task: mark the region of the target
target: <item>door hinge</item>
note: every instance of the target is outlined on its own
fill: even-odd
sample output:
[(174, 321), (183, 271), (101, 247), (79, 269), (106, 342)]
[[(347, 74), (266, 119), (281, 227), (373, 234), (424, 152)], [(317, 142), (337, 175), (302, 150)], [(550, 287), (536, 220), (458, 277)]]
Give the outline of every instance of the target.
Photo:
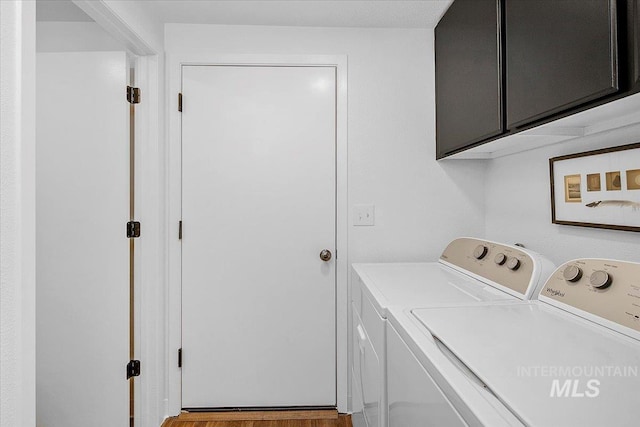
[(126, 368), (127, 372), (127, 379), (131, 379), (129, 378), (134, 377), (140, 376), (140, 361), (138, 360), (132, 360), (127, 364)]
[(141, 226), (140, 222), (136, 221), (131, 221), (127, 223), (127, 228), (126, 232), (127, 238), (136, 238), (140, 237), (141, 231)]
[(178, 237), (180, 241), (182, 238), (182, 230), (183, 228), (182, 221), (179, 221), (179, 230)]
[(135, 87), (127, 86), (127, 101), (131, 104), (136, 104), (140, 103), (140, 89)]
[(178, 367), (181, 368), (182, 366), (182, 348), (178, 349)]
[(179, 93), (178, 96), (178, 111), (181, 112), (182, 112), (183, 107), (182, 106), (183, 101), (182, 100), (182, 93)]

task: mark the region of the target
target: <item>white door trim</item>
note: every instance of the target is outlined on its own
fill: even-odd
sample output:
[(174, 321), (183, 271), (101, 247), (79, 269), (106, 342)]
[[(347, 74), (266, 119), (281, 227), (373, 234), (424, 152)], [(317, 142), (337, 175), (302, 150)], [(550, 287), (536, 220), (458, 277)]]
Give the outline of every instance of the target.
[(134, 415), (136, 426), (145, 427), (157, 427), (167, 415), (166, 398), (165, 352), (164, 347), (166, 329), (165, 325), (166, 287), (166, 221), (164, 200), (166, 153), (161, 117), (164, 112), (164, 84), (161, 80), (163, 67), (161, 54), (135, 57), (135, 85), (141, 90), (141, 103), (136, 105), (135, 148), (135, 217), (142, 225), (141, 238), (137, 239), (135, 246), (135, 267), (134, 271), (135, 313), (134, 325), (135, 331), (135, 354), (142, 364), (142, 375), (136, 378)]
[(348, 176), (347, 125), (347, 55), (225, 55), (203, 52), (184, 54), (167, 55), (166, 61), (167, 67), (166, 72), (168, 85), (166, 118), (166, 130), (168, 145), (168, 177), (166, 181), (167, 209), (169, 231), (166, 244), (168, 249), (167, 340), (167, 369), (168, 415), (179, 415), (181, 408), (181, 372), (178, 366), (178, 350), (181, 346), (181, 246), (178, 237), (178, 226), (181, 216), (181, 116), (177, 109), (178, 94), (181, 90), (182, 65), (246, 65), (281, 66), (335, 66), (337, 71), (336, 118), (336, 271), (336, 295), (337, 403), (339, 412), (347, 412), (348, 362), (347, 350), (348, 340), (347, 330), (348, 302), (348, 252), (347, 248), (348, 216), (347, 180)]
[(36, 176), (35, 145), (35, 2), (11, 1), (0, 1), (0, 92), (2, 99), (0, 106), (0, 130), (2, 141), (0, 149), (0, 322), (2, 329), (0, 336), (0, 427), (18, 426), (35, 427), (35, 258), (35, 180)]

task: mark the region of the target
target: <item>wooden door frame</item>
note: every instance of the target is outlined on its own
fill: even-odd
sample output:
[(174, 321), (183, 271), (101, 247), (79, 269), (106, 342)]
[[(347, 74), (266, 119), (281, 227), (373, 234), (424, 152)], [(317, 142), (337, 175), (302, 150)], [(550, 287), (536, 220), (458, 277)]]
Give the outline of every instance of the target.
[(181, 178), (181, 117), (178, 108), (178, 98), (182, 85), (182, 67), (189, 65), (297, 66), (328, 66), (336, 68), (336, 340), (336, 401), (339, 412), (347, 412), (348, 376), (348, 336), (347, 332), (348, 318), (348, 193), (347, 108), (347, 55), (272, 55), (252, 54), (236, 55), (199, 52), (184, 54), (171, 54), (166, 57), (168, 90), (166, 98), (166, 131), (168, 146), (168, 177), (166, 181), (167, 209), (169, 232), (167, 238), (168, 262), (167, 327), (166, 369), (168, 385), (168, 415), (178, 415), (182, 409), (181, 394), (181, 371), (178, 365), (178, 350), (181, 346), (181, 243), (177, 236), (181, 212), (182, 185)]

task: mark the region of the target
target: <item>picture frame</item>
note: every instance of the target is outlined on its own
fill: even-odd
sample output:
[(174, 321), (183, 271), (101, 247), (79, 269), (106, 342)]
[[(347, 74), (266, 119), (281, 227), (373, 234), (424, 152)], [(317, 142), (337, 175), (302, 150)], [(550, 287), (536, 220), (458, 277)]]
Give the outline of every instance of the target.
[(640, 232), (640, 142), (626, 145), (560, 156), (549, 159), (552, 221), (553, 224)]

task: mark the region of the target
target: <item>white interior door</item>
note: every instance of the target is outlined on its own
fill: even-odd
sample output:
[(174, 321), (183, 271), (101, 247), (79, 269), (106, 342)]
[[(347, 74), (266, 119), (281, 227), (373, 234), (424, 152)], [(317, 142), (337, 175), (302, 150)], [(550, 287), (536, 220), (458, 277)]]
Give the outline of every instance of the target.
[(336, 138), (336, 100), (335, 67), (184, 66), (183, 71), (182, 153), (183, 169), (182, 216), (183, 220), (182, 261), (182, 338), (183, 342), (182, 399), (184, 408), (233, 407), (336, 406), (335, 274), (335, 257), (326, 263), (318, 256), (324, 248), (334, 252), (336, 231), (335, 172)]
[(124, 52), (85, 52), (81, 53), (41, 53), (37, 55), (37, 302), (37, 425), (45, 427), (124, 427), (129, 425), (129, 384), (125, 377), (129, 355), (129, 245), (125, 228), (129, 213), (129, 105), (125, 99), (126, 76), (126, 57)]

